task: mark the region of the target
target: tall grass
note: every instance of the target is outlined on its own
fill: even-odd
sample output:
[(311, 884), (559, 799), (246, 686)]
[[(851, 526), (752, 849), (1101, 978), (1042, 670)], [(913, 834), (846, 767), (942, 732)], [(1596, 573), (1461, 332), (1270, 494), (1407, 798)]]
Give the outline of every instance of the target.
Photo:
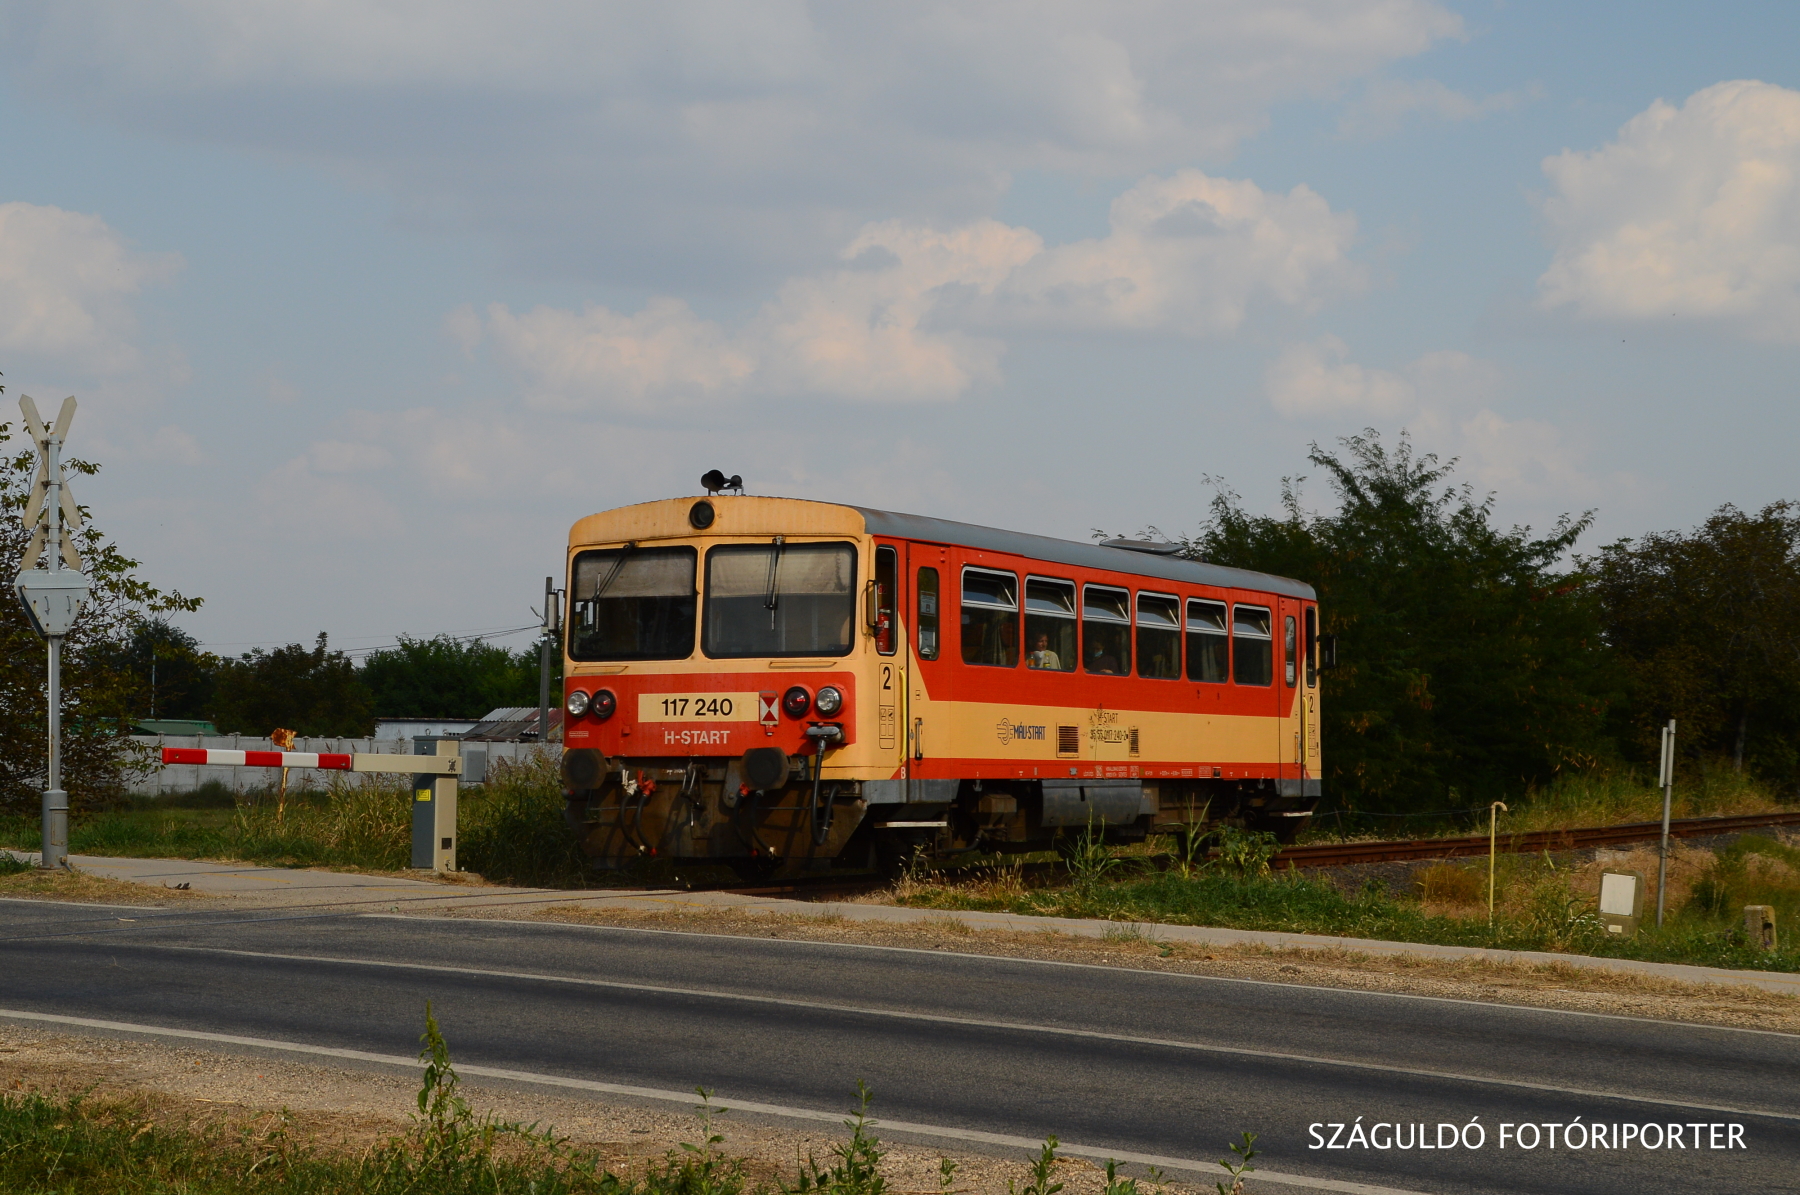
[[(411, 796), (405, 775), (369, 775), (359, 784), (335, 776), (325, 791), (290, 792), (284, 807), (263, 790), (235, 796), (222, 788), (170, 799), (140, 800), (133, 807), (83, 816), (71, 828), (71, 850), (77, 854), (238, 860), (283, 866), (336, 866), (396, 871), (411, 866)], [(567, 888), (588, 886), (595, 878), (563, 818), (564, 801), (557, 761), (545, 754), (518, 761), (496, 761), (483, 785), (464, 787), (459, 797), (458, 865), (497, 883)], [(0, 843), (28, 850), (37, 846), (37, 823), (14, 817), (0, 824)]]
[[(1656, 821), (1661, 819), (1663, 795), (1651, 776), (1630, 768), (1596, 769), (1562, 774), (1555, 781), (1506, 798), (1507, 810), (1497, 814), (1498, 833), (1509, 834)], [(1676, 818), (1751, 814), (1793, 809), (1797, 798), (1723, 761), (1700, 760), (1681, 764), (1673, 791), (1672, 816)], [(1446, 799), (1447, 810), (1404, 815), (1321, 810), (1302, 837), (1308, 842), (1342, 837), (1419, 838), (1487, 833), (1489, 825), (1488, 805), (1471, 806), (1453, 791)]]
[[(1499, 816), (1499, 831), (1509, 833), (1658, 821), (1662, 814), (1663, 792), (1653, 784), (1654, 778), (1631, 771), (1588, 771), (1565, 775), (1549, 786), (1529, 792)], [(1679, 769), (1672, 795), (1672, 816), (1676, 818), (1733, 815), (1772, 812), (1789, 806), (1769, 784), (1729, 766), (1701, 764)], [(1485, 818), (1477, 819), (1485, 829)]]
[(461, 810), (459, 864), (493, 882), (558, 888), (583, 887), (592, 882), (593, 874), (563, 818), (564, 803), (558, 762), (546, 754), (536, 754), (522, 762), (500, 761), (491, 766), (481, 795)]
[[(1722, 862), (1713, 878), (1695, 885), (1694, 899), (1679, 893), (1674, 917), (1661, 929), (1646, 925), (1633, 940), (1607, 936), (1588, 899), (1575, 890), (1573, 870), (1546, 857), (1512, 856), (1501, 860), (1497, 914), (1490, 925), (1484, 903), (1453, 914), (1372, 880), (1349, 892), (1327, 878), (1291, 870), (1268, 874), (1214, 864), (1189, 872), (1138, 869), (1102, 883), (1035, 888), (987, 883), (932, 884), (915, 881), (893, 899), (909, 906), (1317, 934), (1380, 940), (1588, 954), (1780, 971), (1800, 971), (1800, 950), (1790, 943), (1775, 951), (1760, 951), (1746, 940), (1739, 923), (1743, 903), (1800, 902), (1800, 851), (1774, 844), (1778, 855), (1767, 855), (1795, 884), (1788, 896), (1750, 901), (1746, 894), (1771, 895), (1769, 864)], [(1486, 897), (1485, 873), (1475, 885), (1438, 876), (1427, 880), (1440, 898), (1450, 889)], [(1766, 849), (1754, 845), (1741, 848), (1750, 856)]]

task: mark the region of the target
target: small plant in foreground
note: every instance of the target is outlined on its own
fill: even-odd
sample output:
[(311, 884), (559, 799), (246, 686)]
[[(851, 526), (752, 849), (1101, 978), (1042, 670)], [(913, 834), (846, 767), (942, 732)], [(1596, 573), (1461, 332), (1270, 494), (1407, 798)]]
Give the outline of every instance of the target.
[(1251, 1162), (1258, 1152), (1252, 1147), (1257, 1135), (1244, 1130), (1239, 1142), (1230, 1144), (1230, 1149), (1236, 1156), (1236, 1160), (1220, 1159), (1218, 1164), (1225, 1169), (1230, 1180), (1229, 1187), (1223, 1180), (1215, 1183), (1217, 1195), (1244, 1195), (1243, 1175), (1256, 1169)]
[[(852, 1118), (843, 1123), (852, 1130), (851, 1140), (832, 1148), (838, 1161), (828, 1168), (821, 1168), (813, 1157), (809, 1155), (794, 1187), (783, 1189), (794, 1193), (812, 1192), (816, 1195), (882, 1195), (886, 1188), (885, 1180), (879, 1172), (879, 1164), (884, 1152), (877, 1138), (867, 1131), (867, 1111), (873, 1096), (860, 1079), (857, 1084), (858, 1106)], [(946, 1183), (955, 1166), (945, 1158), (939, 1169)]]
[(1008, 1181), (1009, 1195), (1053, 1195), (1063, 1189), (1064, 1183), (1051, 1181), (1059, 1142), (1055, 1134), (1047, 1136), (1039, 1154), (1033, 1163), (1031, 1180), (1022, 1191), (1016, 1190), (1013, 1180)]
[(954, 1190), (954, 1176), (959, 1167), (957, 1163), (948, 1157), (940, 1158), (939, 1171), (939, 1190), (947, 1195)]
[(1105, 1167), (1105, 1184), (1102, 1195), (1140, 1195), (1138, 1180), (1134, 1178), (1119, 1178), (1117, 1174), (1118, 1162), (1109, 1158)]

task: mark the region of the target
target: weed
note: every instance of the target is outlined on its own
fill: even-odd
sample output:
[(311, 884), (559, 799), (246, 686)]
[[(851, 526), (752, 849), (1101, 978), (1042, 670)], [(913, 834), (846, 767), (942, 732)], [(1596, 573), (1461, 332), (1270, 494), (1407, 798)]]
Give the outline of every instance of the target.
[(22, 874), (32, 869), (32, 864), (5, 851), (0, 851), (0, 876)]
[(1112, 1159), (1107, 1159), (1104, 1172), (1105, 1180), (1103, 1195), (1139, 1195), (1139, 1187), (1136, 1178), (1118, 1178), (1117, 1173), (1118, 1162)]
[(1014, 1181), (1009, 1179), (1008, 1184), (1009, 1195), (1053, 1195), (1063, 1189), (1064, 1183), (1051, 1181), (1056, 1160), (1056, 1152), (1059, 1142), (1055, 1134), (1047, 1136), (1038, 1156), (1033, 1162), (1031, 1180), (1022, 1191), (1016, 1191)]
[(1096, 825), (1090, 812), (1087, 825), (1078, 837), (1058, 839), (1058, 850), (1062, 855), (1074, 886), (1078, 892), (1089, 893), (1104, 881), (1110, 872), (1117, 868), (1120, 862), (1106, 845), (1104, 827)]
[[(843, 1124), (852, 1131), (852, 1139), (833, 1147), (833, 1153), (838, 1160), (828, 1168), (821, 1168), (810, 1154), (800, 1172), (795, 1187), (782, 1186), (784, 1192), (800, 1193), (811, 1192), (817, 1195), (883, 1195), (887, 1184), (878, 1170), (883, 1153), (879, 1141), (867, 1130), (867, 1110), (873, 1097), (861, 1079), (857, 1084), (858, 1104), (855, 1114)], [(940, 1173), (948, 1180), (948, 1175), (940, 1165)]]
[(1269, 832), (1251, 831), (1227, 824), (1219, 826), (1215, 833), (1218, 844), (1218, 864), (1243, 876), (1266, 876), (1270, 870), (1270, 862), (1280, 848), (1275, 835)]
[(1125, 944), (1149, 943), (1154, 941), (1154, 931), (1143, 925), (1134, 922), (1116, 926), (1109, 926), (1103, 933), (1103, 941)]
[(1219, 1159), (1218, 1164), (1225, 1169), (1230, 1180), (1230, 1185), (1223, 1181), (1215, 1182), (1217, 1195), (1243, 1195), (1244, 1189), (1243, 1175), (1256, 1170), (1251, 1162), (1258, 1152), (1252, 1148), (1257, 1135), (1244, 1130), (1239, 1141), (1229, 1146), (1236, 1159)]
[(1484, 903), (1486, 893), (1485, 877), (1471, 869), (1451, 864), (1435, 864), (1415, 872), (1414, 881), (1426, 903), (1460, 906)]
[(939, 1190), (946, 1195), (950, 1195), (954, 1187), (954, 1176), (959, 1167), (957, 1163), (948, 1157), (942, 1157), (939, 1163)]

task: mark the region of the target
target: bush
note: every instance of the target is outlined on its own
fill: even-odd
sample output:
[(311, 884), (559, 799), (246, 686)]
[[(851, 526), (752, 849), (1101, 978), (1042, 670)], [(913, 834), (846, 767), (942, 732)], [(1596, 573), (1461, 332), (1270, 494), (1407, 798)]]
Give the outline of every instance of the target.
[(479, 799), (471, 800), (461, 812), (459, 864), (493, 882), (548, 887), (581, 887), (589, 884), (592, 871), (563, 818), (564, 802), (558, 761), (547, 752), (535, 752), (524, 762), (499, 761), (492, 765)]

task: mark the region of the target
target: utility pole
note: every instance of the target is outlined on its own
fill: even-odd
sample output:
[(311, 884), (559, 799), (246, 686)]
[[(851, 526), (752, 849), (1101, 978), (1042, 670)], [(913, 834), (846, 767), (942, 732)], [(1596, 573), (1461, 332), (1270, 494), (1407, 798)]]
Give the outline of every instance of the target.
[(539, 743), (548, 744), (550, 736), (549, 710), (550, 700), (552, 649), (555, 644), (560, 626), (558, 603), (559, 594), (555, 586), (555, 577), (546, 577), (542, 622), (543, 630), (540, 647), (540, 666)]
[(68, 868), (68, 794), (62, 789), (61, 732), (61, 648), (89, 593), (72, 537), (81, 524), (79, 511), (63, 478), (62, 450), (77, 404), (72, 396), (64, 400), (55, 424), (47, 428), (30, 396), (21, 396), (20, 406), (27, 428), (39, 450), (40, 462), (22, 520), (28, 529), (34, 528), (14, 587), (35, 631), (48, 642), (47, 695), (48, 725), (47, 784), (42, 796), (42, 852), (40, 866), (47, 869)]

